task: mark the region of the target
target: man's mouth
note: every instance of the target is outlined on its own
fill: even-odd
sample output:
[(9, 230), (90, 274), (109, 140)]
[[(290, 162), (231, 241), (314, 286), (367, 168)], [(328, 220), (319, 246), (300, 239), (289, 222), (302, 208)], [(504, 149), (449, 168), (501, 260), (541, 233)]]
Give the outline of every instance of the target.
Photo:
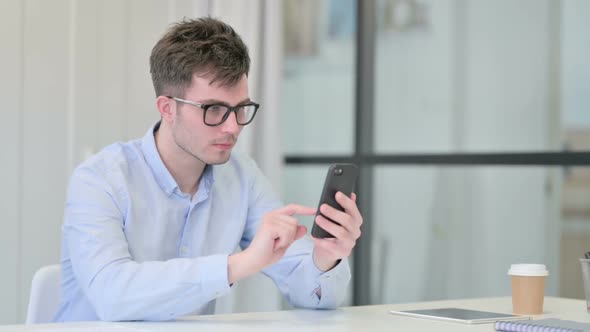
[(234, 145), (234, 143), (214, 143), (213, 146), (222, 150), (230, 150)]
[(224, 150), (231, 150), (235, 144), (236, 143), (236, 139), (232, 136), (231, 135), (227, 135), (227, 136), (220, 137), (218, 140), (214, 140), (212, 143), (213, 146), (219, 149)]

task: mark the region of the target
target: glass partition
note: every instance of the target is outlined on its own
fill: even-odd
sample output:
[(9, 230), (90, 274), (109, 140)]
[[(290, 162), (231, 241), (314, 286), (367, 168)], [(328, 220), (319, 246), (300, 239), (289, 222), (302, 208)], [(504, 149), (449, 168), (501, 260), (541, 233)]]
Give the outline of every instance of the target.
[(356, 2), (351, 0), (328, 1), (324, 0), (284, 0), (284, 70), (281, 119), (283, 131), (282, 141), (285, 153), (304, 155), (315, 154), (330, 155), (353, 154), (354, 136), (354, 83)]
[[(456, 154), (542, 153), (560, 151), (590, 152), (590, 33), (590, 2), (583, 0), (462, 1), (458, 0), (361, 0), (353, 1), (319, 1), (293, 9), (295, 1), (285, 1), (286, 17), (285, 33), (300, 35), (311, 27), (320, 33), (304, 47), (286, 39), (282, 135), (287, 163), (285, 173), (284, 198), (317, 204), (327, 164), (343, 156), (362, 158), (353, 136), (372, 137), (369, 157), (434, 154), (450, 158)], [(371, 261), (370, 282), (355, 285), (370, 293), (370, 303), (389, 303), (449, 298), (509, 295), (506, 271), (514, 261), (542, 261), (550, 268), (547, 295), (583, 297), (578, 258), (590, 247), (590, 167), (506, 166), (443, 166), (433, 163), (409, 165), (376, 162), (363, 164), (369, 175), (361, 187), (373, 197), (365, 208), (373, 229), (366, 236), (371, 243), (370, 257), (355, 257)], [(356, 99), (367, 100), (353, 95), (355, 85), (362, 85), (355, 77), (355, 54), (375, 54), (370, 96), (375, 108), (353, 108)], [(362, 50), (354, 40), (358, 28), (374, 24), (375, 34), (362, 36), (375, 39), (375, 50)], [(374, 121), (361, 128), (355, 120), (366, 111)], [(293, 19), (306, 6), (314, 6), (298, 21)], [(298, 23), (311, 24), (298, 30)], [(336, 2), (346, 8), (334, 8)]]
[[(371, 304), (396, 303), (445, 299), (510, 295), (510, 284), (507, 274), (510, 264), (526, 262), (546, 264), (550, 272), (546, 289), (547, 295), (583, 298), (584, 294), (578, 260), (586, 251), (590, 251), (590, 181), (579, 181), (585, 178), (590, 168), (483, 166), (470, 167), (436, 166), (375, 166), (374, 173), (372, 212), (374, 218), (366, 221), (372, 224)], [(297, 203), (316, 207), (328, 165), (286, 166), (282, 192), (286, 203)], [(310, 229), (312, 217), (303, 217), (300, 221)]]

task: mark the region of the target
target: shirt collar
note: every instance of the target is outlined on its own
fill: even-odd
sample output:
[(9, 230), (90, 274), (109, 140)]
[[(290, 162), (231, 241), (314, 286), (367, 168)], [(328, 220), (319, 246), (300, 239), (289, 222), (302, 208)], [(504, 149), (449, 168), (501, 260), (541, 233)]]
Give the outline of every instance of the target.
[(144, 157), (153, 174), (156, 181), (165, 193), (169, 195), (178, 187), (176, 182), (165, 166), (160, 156), (156, 146), (155, 138), (155, 134), (161, 124), (159, 120), (155, 125), (151, 127), (143, 137), (141, 146)]
[[(155, 132), (159, 129), (161, 121), (159, 121), (149, 129), (142, 139), (141, 148), (145, 159), (153, 174), (156, 181), (161, 188), (167, 195), (171, 195), (175, 190), (179, 195), (181, 193), (176, 182), (164, 164), (157, 149), (155, 139)], [(201, 181), (199, 185), (204, 185), (205, 192), (208, 193), (214, 182), (214, 166), (210, 165), (207, 165), (202, 175)]]

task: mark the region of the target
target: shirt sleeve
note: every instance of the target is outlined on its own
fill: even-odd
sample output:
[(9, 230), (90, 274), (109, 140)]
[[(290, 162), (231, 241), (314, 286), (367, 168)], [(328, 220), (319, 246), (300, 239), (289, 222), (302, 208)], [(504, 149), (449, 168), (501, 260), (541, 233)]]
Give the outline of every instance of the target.
[[(312, 257), (314, 243), (308, 236), (304, 237), (293, 243), (281, 260), (262, 271), (266, 275), (272, 279), (288, 302), (295, 307), (332, 309), (341, 305), (344, 299), (351, 276), (349, 264), (347, 259), (343, 259), (331, 270), (323, 272), (316, 267)], [(282, 202), (278, 198), (267, 179), (262, 174), (256, 165), (252, 162), (254, 175), (250, 191), (248, 218), (241, 244), (242, 249), (247, 248), (254, 236), (264, 213), (282, 206)]]
[(227, 272), (227, 255), (215, 255), (191, 259), (185, 258), (173, 259), (166, 261), (135, 262), (131, 256), (123, 229), (124, 223), (123, 201), (103, 177), (89, 169), (77, 169), (70, 182), (66, 204), (63, 231), (74, 274), (80, 286), (101, 320), (115, 321), (128, 320), (169, 320), (195, 311), (204, 306), (210, 301), (229, 292)]
[(306, 236), (293, 244), (282, 259), (278, 262), (264, 270), (263, 273), (271, 277), (290, 304), (296, 307), (326, 309), (334, 309), (341, 305), (345, 297), (348, 284), (351, 276), (349, 264), (347, 259), (342, 259), (335, 267), (328, 271), (324, 272), (320, 270), (316, 267), (312, 257), (313, 247), (313, 243), (310, 238)]

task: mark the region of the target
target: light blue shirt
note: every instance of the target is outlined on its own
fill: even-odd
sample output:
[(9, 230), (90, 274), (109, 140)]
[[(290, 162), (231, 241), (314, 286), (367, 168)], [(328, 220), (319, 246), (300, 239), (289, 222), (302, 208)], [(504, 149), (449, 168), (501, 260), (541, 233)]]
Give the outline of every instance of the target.
[[(156, 124), (142, 139), (109, 146), (79, 166), (72, 175), (68, 190), (63, 228), (61, 268), (62, 272), (62, 301), (54, 321), (107, 320), (168, 320), (185, 315), (214, 313), (215, 299), (228, 293), (231, 288), (228, 281), (228, 255), (248, 247), (254, 236), (264, 213), (283, 205), (255, 163), (249, 158), (234, 152), (228, 162), (222, 165), (206, 166), (198, 190), (193, 197), (182, 192), (163, 163), (156, 148), (154, 134), (160, 124)], [(265, 269), (263, 273), (271, 278), (292, 306), (311, 308), (336, 308), (342, 301), (351, 275), (347, 260), (343, 260), (333, 269), (323, 274), (312, 261), (313, 242), (306, 236), (294, 243), (279, 262)]]

